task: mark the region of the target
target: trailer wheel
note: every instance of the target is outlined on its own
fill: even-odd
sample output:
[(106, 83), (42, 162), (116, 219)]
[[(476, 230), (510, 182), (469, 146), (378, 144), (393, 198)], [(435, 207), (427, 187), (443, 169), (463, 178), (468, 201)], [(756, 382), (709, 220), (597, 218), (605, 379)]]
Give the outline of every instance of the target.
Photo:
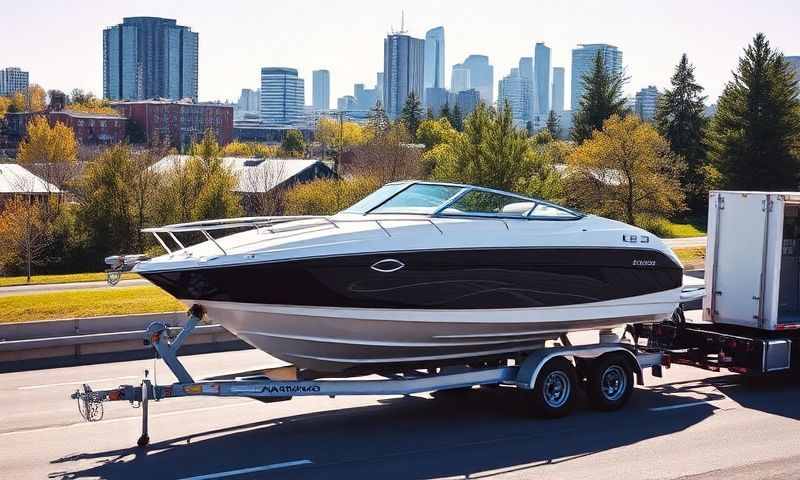
[(591, 406), (597, 410), (612, 411), (621, 408), (628, 400), (633, 391), (634, 383), (633, 370), (628, 359), (619, 355), (607, 354), (595, 360), (589, 372), (587, 387), (587, 392)]
[(578, 383), (575, 369), (570, 361), (563, 357), (557, 357), (548, 361), (539, 372), (533, 390), (527, 394), (530, 401), (530, 408), (535, 415), (546, 418), (559, 418), (568, 415), (574, 408), (576, 392)]

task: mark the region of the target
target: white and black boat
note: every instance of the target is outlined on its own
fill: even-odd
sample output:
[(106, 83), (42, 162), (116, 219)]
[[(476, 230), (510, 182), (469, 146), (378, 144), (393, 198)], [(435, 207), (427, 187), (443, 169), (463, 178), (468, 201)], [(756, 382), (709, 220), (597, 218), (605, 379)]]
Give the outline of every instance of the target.
[[(364, 371), (440, 365), (472, 359), (505, 357), (537, 347), (567, 331), (611, 328), (626, 324), (658, 322), (672, 316), (680, 300), (683, 268), (671, 250), (653, 234), (623, 223), (581, 213), (540, 200), (469, 185), (408, 181), (388, 184), (346, 210), (330, 217), (262, 217), (199, 222), (149, 229), (169, 253), (137, 264), (134, 270), (186, 304), (203, 306), (210, 318), (255, 347), (301, 368), (324, 372)], [(203, 236), (204, 242), (185, 247), (180, 238), (189, 233)]]

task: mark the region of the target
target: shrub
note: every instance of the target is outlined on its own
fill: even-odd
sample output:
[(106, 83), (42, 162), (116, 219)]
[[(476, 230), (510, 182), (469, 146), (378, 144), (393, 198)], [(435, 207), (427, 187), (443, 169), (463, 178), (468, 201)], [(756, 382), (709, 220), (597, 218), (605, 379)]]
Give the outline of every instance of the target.
[(370, 177), (355, 177), (348, 179), (320, 179), (296, 185), (286, 193), (286, 214), (291, 215), (327, 215), (336, 213), (354, 204), (378, 188), (380, 184), (377, 179)]

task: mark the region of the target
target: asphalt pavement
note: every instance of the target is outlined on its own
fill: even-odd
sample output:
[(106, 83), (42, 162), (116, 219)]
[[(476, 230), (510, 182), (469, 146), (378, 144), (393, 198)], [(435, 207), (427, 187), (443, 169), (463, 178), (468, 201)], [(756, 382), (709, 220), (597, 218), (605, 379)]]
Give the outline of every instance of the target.
[[(125, 383), (138, 383), (145, 368), (160, 384), (174, 381), (163, 364), (143, 360), (0, 374), (0, 477), (9, 479), (76, 478), (149, 479), (359, 478), (404, 479), (432, 478), (575, 479), (701, 479), (800, 478), (800, 382), (784, 377), (752, 383), (737, 375), (707, 372), (679, 365), (667, 370), (662, 380), (646, 375), (647, 387), (637, 388), (628, 405), (621, 412), (599, 413), (582, 406), (569, 417), (549, 422), (524, 415), (525, 394), (510, 388), (475, 389), (452, 398), (436, 398), (429, 395), (319, 398), (309, 397), (268, 404), (241, 398), (175, 398), (151, 403), (150, 446), (146, 451), (135, 447), (140, 427), (140, 411), (123, 402), (105, 403), (105, 419), (92, 424), (82, 421), (69, 394), (86, 381), (96, 388), (109, 388)], [(278, 365), (278, 361), (259, 351), (251, 350), (181, 357), (190, 372), (198, 378)]]
[[(90, 282), (78, 282), (64, 283), (44, 284), (20, 285), (0, 287), (0, 296), (22, 295), (26, 294), (68, 290), (101, 289), (114, 288), (105, 281), (92, 281)], [(115, 287), (120, 287), (146, 285), (150, 284), (150, 282), (140, 277), (135, 279), (121, 280)]]
[(685, 238), (676, 238), (664, 239), (664, 242), (671, 248), (705, 247), (707, 243), (707, 237), (689, 237)]

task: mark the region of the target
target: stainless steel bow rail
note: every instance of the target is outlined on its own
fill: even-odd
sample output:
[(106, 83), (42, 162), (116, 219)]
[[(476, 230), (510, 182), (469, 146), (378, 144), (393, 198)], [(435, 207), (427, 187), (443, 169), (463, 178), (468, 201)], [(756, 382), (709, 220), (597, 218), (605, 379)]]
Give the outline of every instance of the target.
[(174, 338), (170, 338), (168, 325), (160, 322), (152, 322), (147, 329), (145, 342), (151, 344), (179, 381), (169, 385), (156, 385), (149, 379), (147, 370), (140, 385), (122, 385), (115, 389), (95, 391), (86, 383), (70, 397), (77, 401), (80, 414), (89, 422), (101, 420), (103, 415), (103, 403), (111, 401), (128, 401), (133, 406), (142, 408), (142, 431), (136, 445), (143, 447), (149, 443), (148, 424), (149, 404), (175, 397), (200, 396), (255, 398), (263, 402), (288, 400), (295, 396), (380, 395), (401, 395), (466, 388), (482, 385), (506, 385), (533, 392), (533, 399), (539, 398), (551, 407), (550, 417), (569, 413), (557, 402), (575, 388), (562, 382), (568, 377), (553, 377), (552, 363), (570, 358), (577, 362), (589, 362), (601, 359), (611, 360), (618, 374), (628, 372), (628, 376), (617, 376), (599, 386), (625, 403), (633, 385), (625, 380), (635, 375), (638, 383), (643, 384), (643, 369), (652, 368), (655, 375), (661, 375), (662, 354), (639, 352), (632, 345), (617, 343), (604, 343), (571, 347), (565, 337), (562, 341), (565, 346), (545, 347), (527, 352), (489, 367), (458, 366), (427, 371), (417, 370), (389, 375), (376, 379), (304, 379), (292, 365), (263, 371), (263, 375), (242, 377), (225, 380), (195, 380), (178, 359), (177, 352), (205, 314), (201, 306), (195, 305), (188, 312), (189, 319), (184, 327)]

